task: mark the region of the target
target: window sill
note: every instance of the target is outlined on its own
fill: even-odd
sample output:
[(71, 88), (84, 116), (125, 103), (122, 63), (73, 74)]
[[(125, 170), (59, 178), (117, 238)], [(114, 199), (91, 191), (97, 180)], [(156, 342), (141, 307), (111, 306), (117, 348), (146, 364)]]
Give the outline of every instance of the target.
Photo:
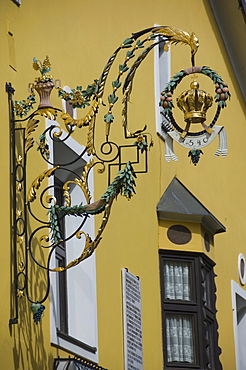
[(63, 332), (58, 329), (57, 330), (57, 336), (61, 338), (62, 339), (66, 340), (66, 341), (75, 345), (85, 350), (94, 354), (96, 354), (97, 350), (97, 348), (96, 347), (92, 347), (85, 343), (80, 341), (77, 339)]
[(183, 363), (182, 362), (178, 363), (177, 362), (175, 363), (171, 363), (165, 366), (164, 369), (167, 370), (190, 370), (199, 369), (201, 370), (201, 367), (198, 365), (197, 364)]

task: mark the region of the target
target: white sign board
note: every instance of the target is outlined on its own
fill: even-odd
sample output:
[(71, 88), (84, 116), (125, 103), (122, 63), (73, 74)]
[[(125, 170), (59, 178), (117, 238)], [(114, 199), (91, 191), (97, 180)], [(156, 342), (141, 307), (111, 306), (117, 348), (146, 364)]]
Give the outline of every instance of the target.
[(140, 282), (139, 278), (133, 275), (126, 269), (122, 269), (122, 277), (123, 299), (123, 308), (124, 330), (124, 350), (125, 366), (125, 370), (142, 370), (143, 368), (142, 336), (142, 321), (141, 298)]

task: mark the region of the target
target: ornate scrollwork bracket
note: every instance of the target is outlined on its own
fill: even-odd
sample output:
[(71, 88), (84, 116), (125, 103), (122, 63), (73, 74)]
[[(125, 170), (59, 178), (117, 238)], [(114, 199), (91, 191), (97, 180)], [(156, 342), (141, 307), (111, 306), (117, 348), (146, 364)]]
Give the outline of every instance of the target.
[[(50, 273), (63, 271), (73, 267), (90, 256), (100, 243), (104, 229), (108, 223), (113, 202), (118, 195), (122, 195), (130, 199), (135, 192), (135, 178), (138, 173), (146, 173), (148, 169), (148, 150), (153, 144), (152, 139), (148, 143), (147, 125), (131, 132), (128, 126), (127, 107), (133, 87), (134, 78), (138, 68), (152, 49), (161, 42), (177, 44), (182, 43), (190, 46), (192, 63), (199, 44), (196, 36), (174, 28), (165, 26), (150, 28), (134, 34), (123, 41), (109, 58), (100, 76), (84, 89), (79, 85), (69, 92), (62, 90), (60, 80), (54, 80), (50, 74), (51, 64), (48, 55), (43, 62), (33, 58), (33, 68), (42, 74), (29, 84), (29, 95), (25, 100), (13, 101), (14, 90), (11, 84), (6, 84), (6, 92), (8, 93), (11, 131), (12, 169), (13, 241), (12, 245), (15, 300), (13, 316), (8, 323), (13, 324), (18, 323), (18, 301), (24, 296), (30, 303), (36, 324), (40, 320), (50, 288)], [(87, 129), (86, 141), (78, 158), (66, 163), (60, 163), (59, 159), (53, 156), (50, 144), (66, 143), (77, 129)], [(76, 259), (67, 262), (66, 266), (57, 268), (51, 265), (52, 258), (61, 244), (66, 247), (66, 243), (72, 238), (80, 239), (84, 244), (82, 252)], [(124, 137), (129, 142), (117, 143), (110, 140), (110, 128), (114, 121), (114, 106), (119, 100), (123, 102), (122, 110)], [(107, 175), (105, 191), (98, 200), (91, 203), (92, 194), (89, 184), (89, 175), (95, 167), (99, 176)], [(53, 106), (50, 97), (58, 89), (58, 96), (72, 108), (87, 110), (81, 118), (76, 119), (67, 112)], [(119, 66), (117, 75), (111, 82), (112, 90), (107, 98), (108, 106), (102, 101), (111, 68), (119, 53), (125, 51), (125, 55)], [(60, 221), (68, 216), (79, 216), (81, 220), (80, 226), (70, 235), (64, 236)], [(48, 183), (49, 179), (55, 177), (60, 170), (69, 172), (71, 177), (62, 184), (62, 200), (59, 202), (55, 194), (55, 181)], [(99, 110), (104, 110), (105, 138), (97, 148), (94, 140), (98, 125), (96, 121)], [(82, 229), (89, 218), (96, 215), (103, 216), (94, 239)], [(41, 275), (32, 273), (36, 269), (41, 269), (46, 286), (37, 298), (31, 284), (39, 284), (31, 280)], [(71, 204), (71, 187), (78, 187), (87, 203)], [(72, 165), (86, 154), (90, 157), (79, 175)], [(123, 161), (123, 157), (129, 148), (135, 148), (135, 156)], [(43, 130), (40, 122), (45, 118), (50, 124)], [(42, 161), (43, 166), (38, 175), (32, 176)], [(38, 107), (31, 113), (36, 103), (36, 98), (40, 99)], [(119, 99), (121, 85), (123, 89), (123, 96)], [(35, 168), (35, 154), (39, 159)], [(138, 170), (134, 170), (134, 165), (138, 165)], [(115, 178), (115, 168), (118, 172)]]

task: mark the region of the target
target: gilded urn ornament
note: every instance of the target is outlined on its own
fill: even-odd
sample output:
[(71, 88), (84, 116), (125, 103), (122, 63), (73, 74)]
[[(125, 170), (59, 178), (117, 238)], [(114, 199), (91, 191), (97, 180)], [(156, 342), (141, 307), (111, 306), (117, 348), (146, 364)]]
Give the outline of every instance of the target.
[(33, 58), (33, 66), (34, 70), (39, 71), (40, 71), (41, 75), (41, 76), (36, 78), (35, 80), (35, 84), (32, 84), (33, 88), (38, 92), (40, 98), (40, 102), (38, 108), (38, 109), (47, 107), (52, 108), (54, 108), (53, 107), (50, 102), (50, 96), (51, 92), (55, 85), (52, 76), (47, 74), (51, 69), (51, 64), (48, 56), (46, 56), (45, 61), (44, 59), (43, 63), (35, 58)]
[(53, 81), (51, 79), (50, 81), (37, 83), (34, 85), (34, 89), (38, 92), (40, 98), (40, 102), (38, 108), (38, 109), (43, 108), (53, 108), (53, 107), (50, 101), (50, 96), (51, 92), (55, 85)]

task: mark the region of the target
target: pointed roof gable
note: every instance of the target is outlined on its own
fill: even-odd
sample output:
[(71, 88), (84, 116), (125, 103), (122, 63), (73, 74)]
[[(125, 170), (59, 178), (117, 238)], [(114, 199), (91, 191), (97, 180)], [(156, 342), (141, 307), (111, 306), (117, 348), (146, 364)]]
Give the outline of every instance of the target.
[(191, 192), (176, 178), (174, 178), (164, 193), (159, 202), (157, 206), (157, 212), (160, 219), (194, 222), (202, 224), (210, 233), (214, 234), (224, 232), (226, 231), (226, 228), (220, 223), (216, 217), (209, 212), (197, 198), (193, 196)]

